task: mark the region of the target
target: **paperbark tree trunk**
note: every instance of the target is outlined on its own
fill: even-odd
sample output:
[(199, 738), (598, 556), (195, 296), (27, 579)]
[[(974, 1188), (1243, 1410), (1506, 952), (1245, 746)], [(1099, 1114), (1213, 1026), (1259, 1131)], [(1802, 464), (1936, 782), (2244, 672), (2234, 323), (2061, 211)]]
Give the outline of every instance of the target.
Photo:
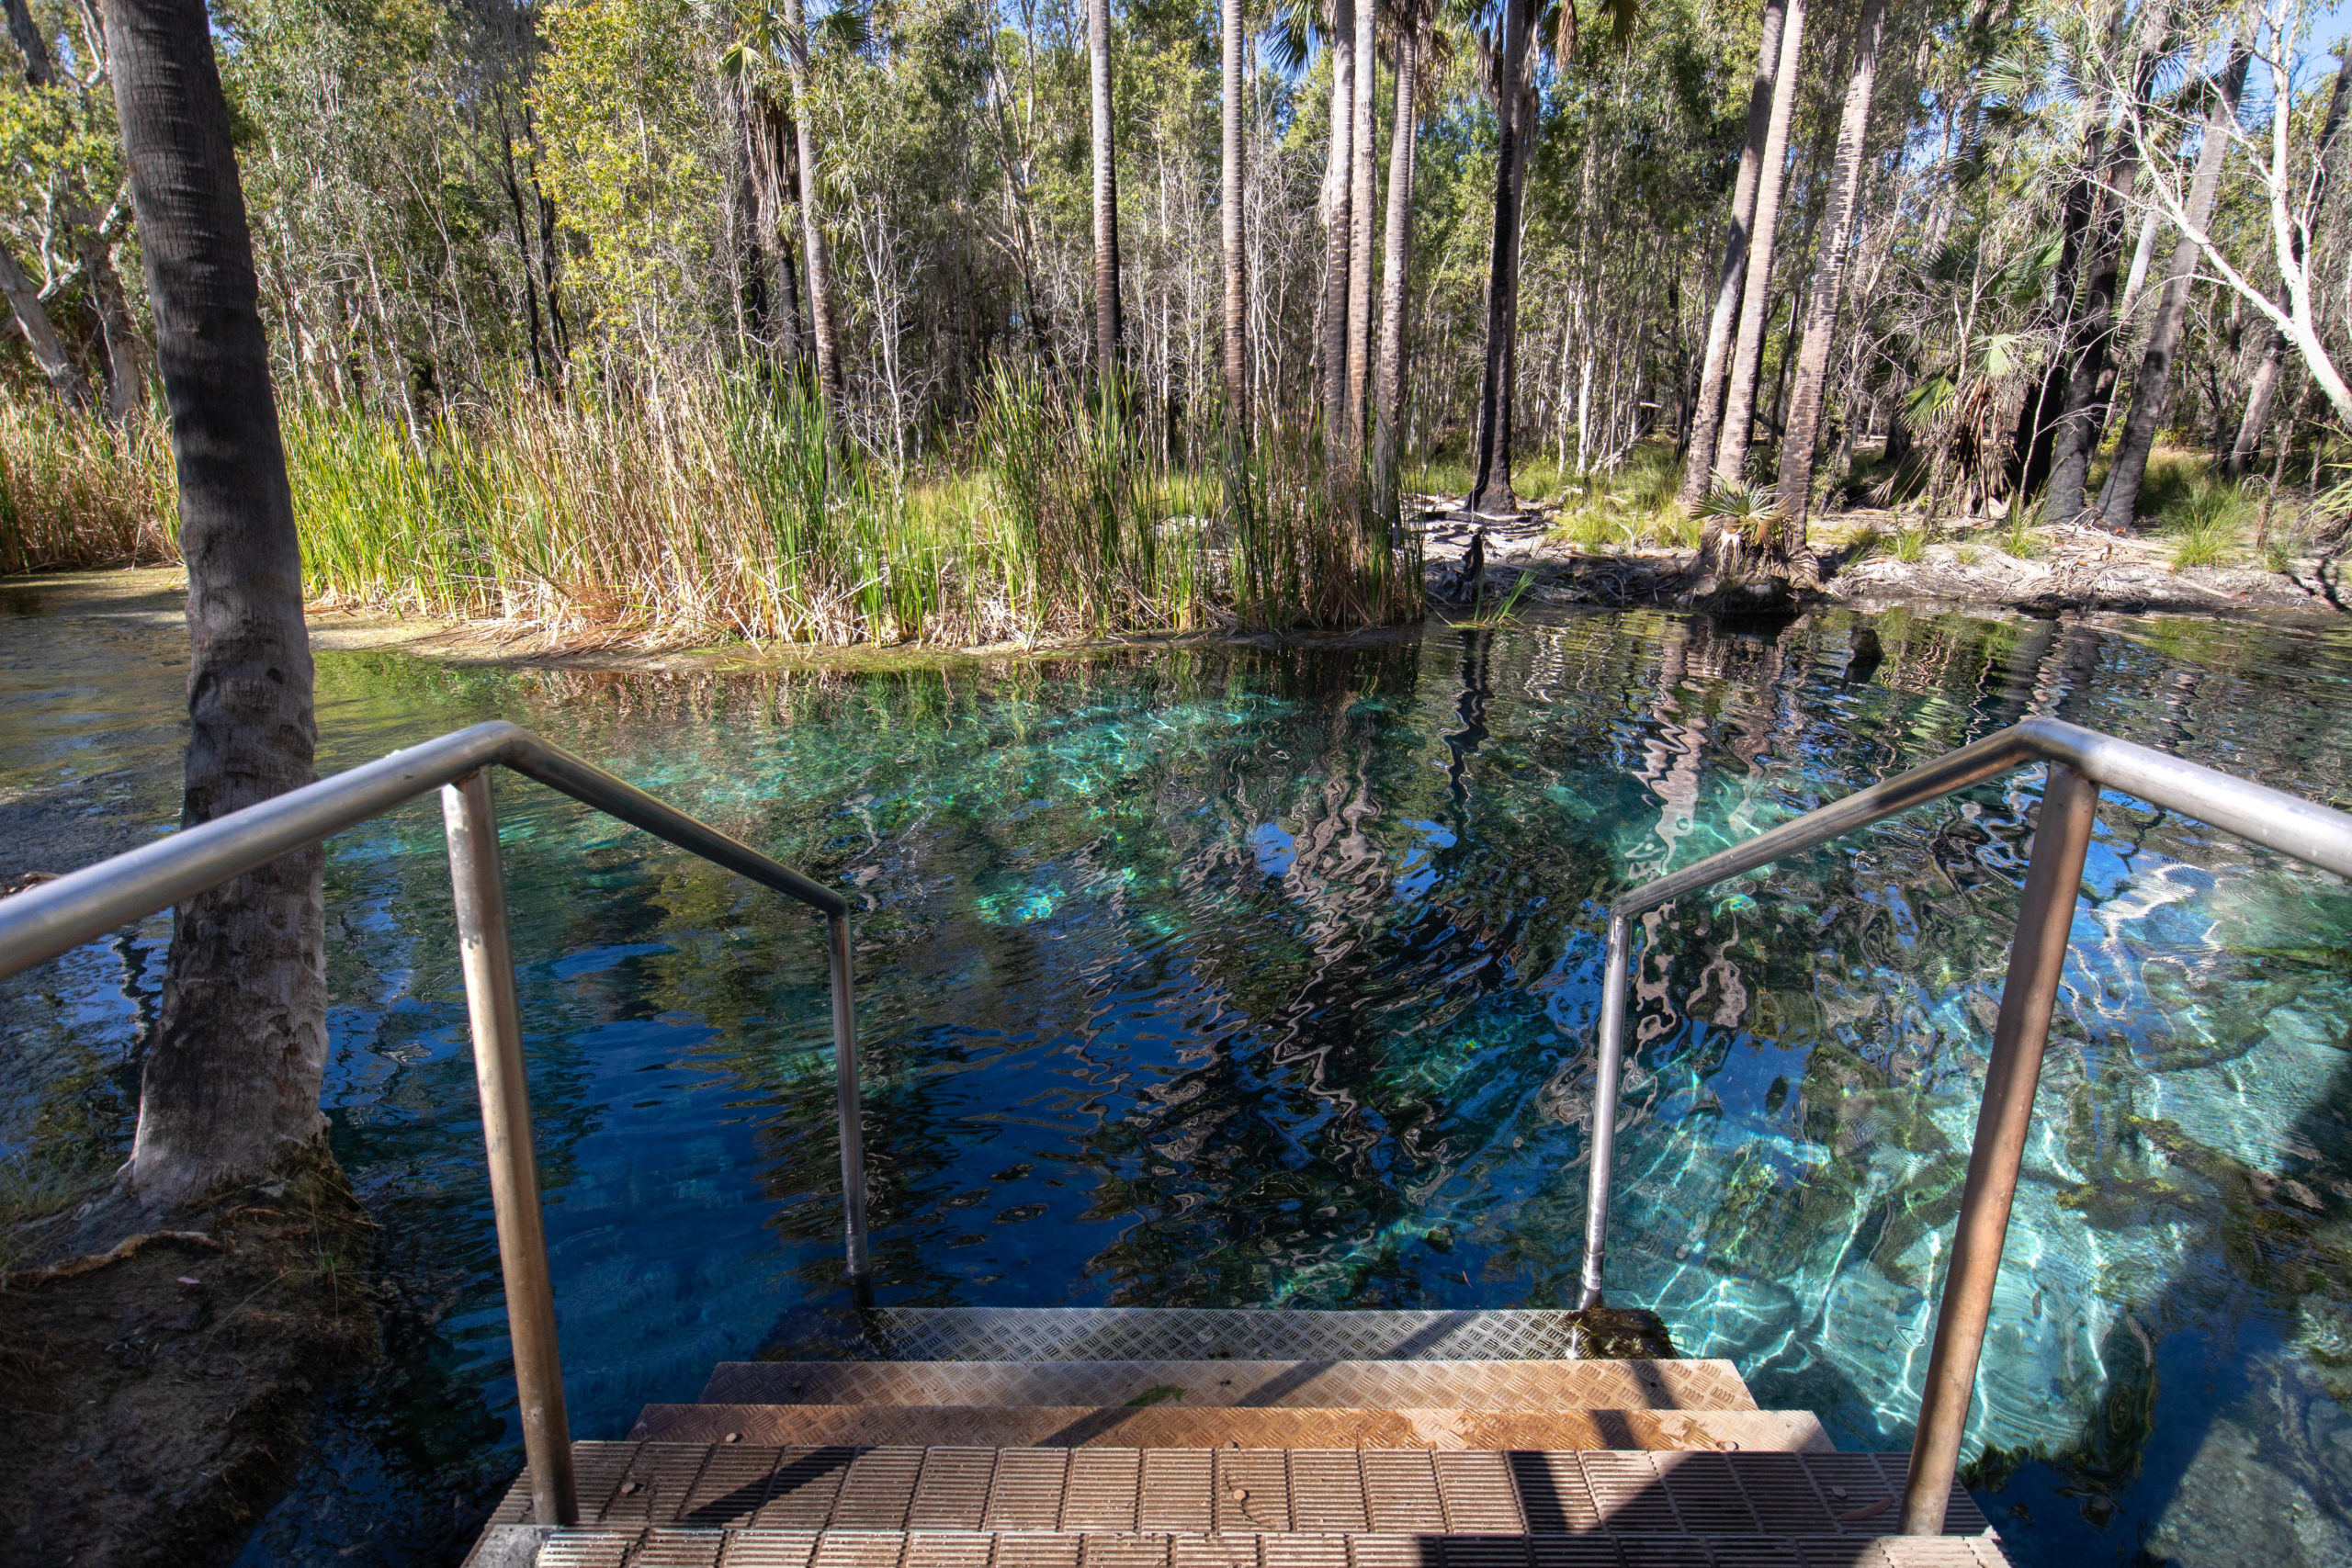
[(1721, 421), (1724, 380), (1744, 286), (1758, 176), (1770, 120), (1785, 15), (1785, 0), (1768, 0), (1762, 19), (1758, 64), (1752, 85), (1742, 154), (1733, 193), (1724, 254), (1702, 360), (1697, 400), (1687, 428), (1684, 477), (1678, 501), (1685, 512), (1695, 512), (1709, 490)]
[(1377, 76), (1377, 0), (1361, 0), (1356, 4), (1351, 145), (1350, 253), (1348, 287), (1347, 445), (1351, 460), (1362, 454), (1365, 426), (1365, 394), (1370, 370), (1373, 314), (1373, 269), (1377, 201), (1374, 102)]
[(1722, 425), (1717, 440), (1713, 473), (1720, 481), (1742, 484), (1769, 312), (1767, 307), (1773, 252), (1806, 11), (1806, 0), (1788, 0), (1770, 122), (1758, 177), (1754, 234), (1749, 249)]
[(1335, 463), (1344, 457), (1347, 442), (1347, 389), (1350, 261), (1352, 237), (1354, 54), (1354, 0), (1333, 0), (1330, 49), (1334, 64), (1331, 89), (1329, 175), (1330, 196), (1326, 243), (1322, 331), (1318, 345), (1328, 451)]
[(1530, 0), (1506, 0), (1500, 48), (1495, 51), (1495, 94), (1499, 123), (1485, 354), (1470, 490), (1464, 508), (1475, 513), (1507, 514), (1519, 510), (1511, 484), (1512, 413), (1521, 204), (1529, 124), (1523, 85), (1532, 24)]
[(5, 243), (0, 243), (0, 292), (6, 292), (12, 311), (37, 365), (60, 400), (71, 407), (86, 407), (89, 396), (88, 385), (40, 299), (38, 283), (28, 275)]
[(797, 197), (803, 234), (803, 261), (808, 292), (809, 325), (821, 404), (832, 429), (840, 431), (846, 394), (832, 298), (831, 270), (816, 207), (820, 183), (808, 80), (809, 69), (803, 0), (785, 0), (784, 14), (788, 72), (796, 141)]
[(1394, 115), (1382, 283), (1379, 345), (1375, 380), (1374, 471), (1386, 497), (1396, 496), (1399, 484), (1399, 446), (1404, 418), (1405, 381), (1403, 357), (1409, 281), (1413, 194), (1412, 160), (1417, 126), (1415, 99), (1419, 39), (1417, 27), (1407, 25), (1397, 38)]
[[(171, 418), (191, 639), (184, 824), (194, 826), (313, 781), (312, 664), (303, 618), (300, 555), (242, 193), (204, 0), (105, 0), (113, 85)], [(178, 907), (157, 1023), (147, 1051), (129, 1181), (149, 1203), (164, 1203), (255, 1172), (323, 1130), (319, 1100), (325, 1054), (322, 850), (312, 845)]]
[(1121, 332), (1114, 132), (1110, 48), (1111, 29), (1109, 0), (1089, 0), (1089, 47), (1091, 101), (1091, 136), (1092, 157), (1093, 266), (1096, 355), (1099, 383), (1107, 394), (1114, 384)]
[[(2109, 527), (2121, 529), (2133, 522), (2137, 500), (2169, 390), (2169, 379), (2183, 329), (2200, 252), (2195, 241), (2185, 235), (2176, 243), (2132, 395), (2132, 406), (2120, 438), (2102, 506), (2102, 519)], [(2199, 230), (2207, 226), (2216, 200), (2252, 51), (2242, 40), (2233, 48), (2216, 90), (2189, 195), (2188, 216)]]
[(1777, 491), (1781, 514), (1781, 554), (1804, 575), (1811, 576), (1806, 532), (1823, 394), (1859, 209), (1869, 118), (1884, 29), (1885, 0), (1866, 0), (1855, 34), (1855, 47), (1831, 171), (1825, 236), (1796, 363), (1794, 389), (1781, 446)]
[(1248, 297), (1245, 224), (1247, 188), (1246, 174), (1244, 60), (1248, 50), (1242, 0), (1224, 0), (1222, 25), (1222, 155), (1220, 205), (1223, 286), (1223, 367), (1230, 438), (1237, 452), (1246, 448), (1250, 424), (1247, 331)]

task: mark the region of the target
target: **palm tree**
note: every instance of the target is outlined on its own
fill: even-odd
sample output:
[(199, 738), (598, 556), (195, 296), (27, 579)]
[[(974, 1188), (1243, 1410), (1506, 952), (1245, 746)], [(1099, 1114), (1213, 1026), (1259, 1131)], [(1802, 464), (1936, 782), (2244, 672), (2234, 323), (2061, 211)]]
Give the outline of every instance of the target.
[[(2194, 239), (2184, 234), (2176, 244), (2132, 395), (2132, 407), (2122, 433), (2101, 502), (2102, 519), (2109, 528), (2123, 529), (2132, 523), (2139, 492), (2169, 390), (2169, 378), (2186, 320), (2187, 306), (2201, 254)], [(2222, 75), (2217, 78), (2188, 203), (2188, 214), (2195, 229), (2206, 228), (2215, 204), (2251, 57), (2251, 49), (2242, 38), (2233, 45)]]
[(1100, 382), (1107, 393), (1114, 384), (1120, 335), (1119, 274), (1116, 212), (1117, 208), (1110, 49), (1111, 32), (1109, 0), (1089, 0), (1089, 49), (1091, 86), (1091, 130), (1096, 347)]
[(1767, 0), (1762, 20), (1758, 64), (1751, 89), (1742, 154), (1735, 184), (1727, 236), (1715, 301), (1703, 350), (1699, 397), (1687, 439), (1684, 478), (1679, 500), (1685, 513), (1694, 513), (1708, 491), (1720, 423), (1724, 378), (1728, 367), (1729, 349), (1744, 287), (1758, 175), (1771, 112), (1785, 12), (1785, 0)]
[(1395, 96), (1374, 390), (1374, 476), (1385, 508), (1397, 491), (1398, 440), (1403, 420), (1405, 388), (1403, 350), (1409, 276), (1419, 56), (1425, 31), (1434, 20), (1431, 0), (1412, 0), (1391, 10), (1395, 32)]
[(1867, 0), (1856, 26), (1853, 59), (1833, 158), (1822, 250), (1804, 327), (1780, 457), (1777, 491), (1781, 517), (1780, 556), (1810, 576), (1806, 525), (1815, 460), (1815, 452), (1826, 372), (1859, 208), (1869, 116), (1884, 29), (1885, 0)]
[[(198, 824), (313, 781), (312, 667), (302, 611), (301, 566), (246, 217), (205, 0), (106, 0), (105, 19), (114, 94), (156, 329), (157, 354), (171, 412), (191, 641), (184, 823)], [(325, 1054), (322, 850), (314, 845), (184, 903), (176, 911), (159, 1019), (147, 1050), (130, 1180), (148, 1202), (168, 1201), (256, 1171), (323, 1131), (319, 1101)]]
[(1348, 286), (1345, 446), (1351, 457), (1363, 451), (1366, 384), (1370, 370), (1373, 316), (1373, 267), (1377, 197), (1374, 139), (1374, 99), (1377, 73), (1377, 0), (1362, 0), (1355, 6), (1351, 148), (1350, 240)]
[(1722, 424), (1716, 442), (1713, 473), (1717, 481), (1736, 487), (1743, 483), (1768, 311), (1768, 296), (1807, 1), (1788, 0), (1776, 72), (1771, 111), (1758, 179), (1753, 238), (1749, 248)]
[(832, 299), (831, 273), (816, 204), (820, 183), (808, 79), (810, 70), (803, 0), (784, 0), (784, 40), (791, 92), (797, 157), (794, 172), (803, 234), (803, 261), (808, 292), (809, 323), (821, 402), (830, 424), (840, 429), (845, 389)]
[(1222, 155), (1220, 208), (1224, 297), (1224, 376), (1231, 437), (1238, 452), (1247, 441), (1250, 418), (1246, 334), (1247, 296), (1245, 215), (1246, 184), (1244, 63), (1247, 43), (1243, 0), (1223, 0)]
[(1321, 350), (1327, 440), (1335, 463), (1345, 454), (1351, 423), (1347, 412), (1351, 259), (1351, 255), (1354, 116), (1354, 0), (1332, 0), (1329, 39), (1333, 74), (1330, 94), (1329, 160), (1327, 174), (1329, 198)]
[(1527, 68), (1533, 17), (1532, 0), (1504, 0), (1493, 53), (1493, 86), (1498, 123), (1495, 203), (1487, 307), (1487, 335), (1470, 487), (1464, 508), (1474, 513), (1508, 513), (1519, 510), (1511, 486), (1511, 431), (1521, 200), (1533, 119)]

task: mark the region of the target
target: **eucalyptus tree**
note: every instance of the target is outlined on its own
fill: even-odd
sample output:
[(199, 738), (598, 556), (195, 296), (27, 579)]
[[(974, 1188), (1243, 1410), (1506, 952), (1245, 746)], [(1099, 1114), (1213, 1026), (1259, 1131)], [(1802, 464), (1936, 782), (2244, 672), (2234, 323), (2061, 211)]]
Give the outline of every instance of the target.
[[(303, 616), (300, 551), (231, 118), (204, 0), (103, 0), (109, 65), (172, 429), (191, 644), (184, 823), (192, 827), (313, 781), (313, 670)], [(145, 1055), (140, 1111), (127, 1178), (142, 1201), (162, 1206), (261, 1169), (323, 1132), (319, 1102), (325, 1057), (322, 851), (313, 844), (178, 906), (157, 1023)]]
[(1886, 0), (1866, 0), (1854, 25), (1850, 65), (1830, 173), (1820, 255), (1816, 265), (1785, 428), (1782, 433), (1776, 491), (1781, 519), (1778, 554), (1803, 576), (1813, 575), (1806, 536), (1819, 424), (1832, 340), (1836, 334), (1860, 205), (1871, 108), (1885, 28)]
[(1249, 41), (1243, 0), (1223, 0), (1221, 22), (1221, 124), (1220, 211), (1223, 365), (1228, 437), (1238, 452), (1247, 445), (1252, 418), (1249, 379), (1247, 239), (1245, 230), (1248, 194), (1247, 175), (1245, 58)]
[(817, 203), (821, 186), (812, 117), (808, 39), (803, 0), (782, 0), (781, 32), (787, 65), (797, 152), (797, 204), (802, 230), (803, 265), (808, 294), (808, 323), (820, 394), (826, 412), (838, 428), (846, 397), (832, 286), (832, 271)]
[(1774, 104), (1787, 0), (1766, 0), (1760, 21), (1758, 60), (1750, 87), (1742, 150), (1726, 219), (1724, 250), (1702, 354), (1697, 400), (1685, 433), (1685, 469), (1679, 500), (1685, 512), (1695, 512), (1710, 488), (1722, 418), (1724, 385), (1747, 274), (1758, 178)]
[(1772, 106), (1757, 184), (1754, 231), (1749, 245), (1724, 400), (1724, 412), (1713, 457), (1715, 481), (1732, 486), (1743, 483), (1762, 357), (1771, 270), (1806, 13), (1806, 0), (1787, 0), (1774, 84)]

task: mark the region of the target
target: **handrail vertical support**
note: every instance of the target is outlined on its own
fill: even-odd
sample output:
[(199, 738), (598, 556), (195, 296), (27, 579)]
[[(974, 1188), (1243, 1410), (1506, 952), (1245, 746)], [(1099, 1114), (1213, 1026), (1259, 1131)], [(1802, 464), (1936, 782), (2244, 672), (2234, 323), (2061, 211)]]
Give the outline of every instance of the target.
[(445, 785), (442, 794), (455, 905), (525, 1448), (537, 1522), (571, 1528), (580, 1520), (561, 1374), (553, 1295), (537, 1169), (494, 804), (487, 770), (481, 769)]
[(866, 1224), (865, 1167), (850, 928), (846, 914), (829, 915), (831, 1001), (837, 1082), (837, 1112), (844, 1205), (844, 1228), (847, 1273), (855, 1305), (861, 1310), (872, 1306), (872, 1283)]
[(1606, 964), (1597, 1050), (1589, 1150), (1588, 1215), (1579, 1307), (1588, 1310), (1602, 1304), (1607, 1225), (1622, 1073), (1630, 946), (1629, 921), (1624, 915), (1612, 912), (1608, 927)]
[(2049, 764), (1963, 1192), (1953, 1250), (1941, 1299), (1898, 1532), (1906, 1535), (1940, 1535), (1956, 1471), (2058, 988), (2062, 978), (2098, 793), (2098, 786), (2073, 767)]

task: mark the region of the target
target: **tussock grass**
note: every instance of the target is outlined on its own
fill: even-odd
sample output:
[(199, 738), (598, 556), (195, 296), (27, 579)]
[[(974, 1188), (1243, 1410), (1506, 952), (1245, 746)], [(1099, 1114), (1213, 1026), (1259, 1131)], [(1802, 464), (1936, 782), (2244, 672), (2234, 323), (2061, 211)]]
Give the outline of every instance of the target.
[(1686, 516), (1676, 503), (1681, 468), (1671, 443), (1646, 442), (1634, 446), (1616, 470), (1606, 474), (1595, 472), (1571, 483), (1559, 494), (1555, 536), (1582, 549), (1661, 546), (1682, 548), (1696, 547), (1702, 525), (1701, 519)]
[[(319, 602), (508, 624), (571, 638), (673, 646), (715, 640), (970, 644), (1136, 630), (1360, 626), (1419, 615), (1422, 590), (1418, 539), (1396, 536), (1354, 484), (1328, 479), (1312, 441), (1263, 431), (1250, 461), (1197, 472), (1169, 467), (1116, 405), (1102, 411), (1021, 366), (996, 370), (958, 471), (899, 476), (833, 438), (819, 405), (795, 381), (750, 378), (657, 387), (634, 397), (522, 398), (495, 419), (410, 428), (356, 410), (293, 409), (283, 422), (309, 592)], [(159, 434), (123, 436), (93, 421), (15, 410), (0, 415), (0, 570), (172, 558), (170, 458)]]

